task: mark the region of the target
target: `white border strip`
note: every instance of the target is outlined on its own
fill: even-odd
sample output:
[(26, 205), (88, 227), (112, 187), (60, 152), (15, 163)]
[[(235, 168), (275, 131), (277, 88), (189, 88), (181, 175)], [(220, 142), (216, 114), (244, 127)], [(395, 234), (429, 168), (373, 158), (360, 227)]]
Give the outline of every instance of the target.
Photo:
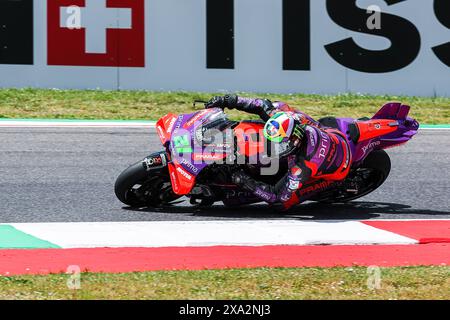
[(57, 121), (35, 120), (37, 121), (29, 120), (0, 120), (0, 127), (3, 128), (152, 128), (156, 126), (156, 122), (148, 121), (83, 121), (72, 121), (68, 120), (64, 121)]
[(53, 243), (63, 248), (123, 247), (167, 247), (216, 246), (220, 245), (229, 246), (298, 245), (368, 245), (377, 244), (390, 245), (394, 244), (401, 245), (416, 244), (417, 240), (367, 225), (359, 221), (349, 221), (327, 222), (287, 220), (261, 221), (247, 221), (189, 221), (159, 222), (125, 222), (81, 223), (55, 223), (9, 224), (17, 229), (33, 236)]

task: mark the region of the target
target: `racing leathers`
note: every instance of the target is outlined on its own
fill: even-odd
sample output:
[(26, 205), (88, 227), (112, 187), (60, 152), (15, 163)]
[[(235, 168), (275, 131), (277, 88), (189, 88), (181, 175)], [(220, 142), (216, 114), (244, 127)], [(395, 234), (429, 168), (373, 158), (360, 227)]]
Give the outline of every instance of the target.
[(325, 127), (304, 113), (290, 108), (287, 104), (280, 102), (273, 103), (269, 100), (243, 98), (232, 95), (221, 97), (215, 97), (205, 106), (208, 108), (219, 107), (239, 110), (253, 114), (259, 115), (262, 120), (267, 121), (278, 112), (288, 112), (304, 126), (304, 135), (301, 142), (297, 148), (287, 156), (288, 172), (277, 184), (271, 185), (254, 179), (242, 171), (235, 172), (232, 177), (233, 182), (250, 192), (263, 201), (270, 203), (281, 202), (286, 210), (300, 202), (297, 192), (309, 179), (322, 179), (328, 181), (334, 181), (343, 180), (349, 173), (352, 161), (349, 145), (345, 136), (337, 129)]

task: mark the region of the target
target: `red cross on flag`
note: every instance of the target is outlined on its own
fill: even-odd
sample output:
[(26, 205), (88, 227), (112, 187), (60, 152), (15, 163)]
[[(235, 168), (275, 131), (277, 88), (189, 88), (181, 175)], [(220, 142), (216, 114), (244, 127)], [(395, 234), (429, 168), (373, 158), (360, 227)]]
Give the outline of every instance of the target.
[(131, 67), (145, 67), (145, 25), (144, 0), (48, 0), (48, 65), (77, 66)]

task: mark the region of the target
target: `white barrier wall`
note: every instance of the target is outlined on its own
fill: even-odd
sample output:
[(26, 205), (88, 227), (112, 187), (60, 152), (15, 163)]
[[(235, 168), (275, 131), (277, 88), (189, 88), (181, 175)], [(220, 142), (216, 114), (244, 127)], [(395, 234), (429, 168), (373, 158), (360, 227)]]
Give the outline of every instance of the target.
[[(34, 0), (33, 44), (32, 59), (15, 62), (13, 58), (0, 58), (0, 87), (82, 88), (209, 91), (239, 91), (292, 93), (296, 92), (330, 94), (346, 92), (432, 96), (450, 96), (450, 9), (450, 0), (269, 0)], [(383, 13), (365, 12), (370, 5), (377, 5)], [(368, 19), (372, 29), (367, 26)]]

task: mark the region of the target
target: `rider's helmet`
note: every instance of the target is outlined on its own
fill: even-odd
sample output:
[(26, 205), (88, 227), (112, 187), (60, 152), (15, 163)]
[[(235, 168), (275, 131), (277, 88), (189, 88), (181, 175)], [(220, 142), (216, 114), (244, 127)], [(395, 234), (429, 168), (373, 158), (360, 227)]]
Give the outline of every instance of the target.
[(290, 112), (278, 112), (269, 119), (265, 125), (264, 130), (264, 135), (269, 141), (277, 143), (288, 143), (294, 147), (298, 147), (301, 143), (305, 134), (305, 126), (296, 118), (294, 113)]

